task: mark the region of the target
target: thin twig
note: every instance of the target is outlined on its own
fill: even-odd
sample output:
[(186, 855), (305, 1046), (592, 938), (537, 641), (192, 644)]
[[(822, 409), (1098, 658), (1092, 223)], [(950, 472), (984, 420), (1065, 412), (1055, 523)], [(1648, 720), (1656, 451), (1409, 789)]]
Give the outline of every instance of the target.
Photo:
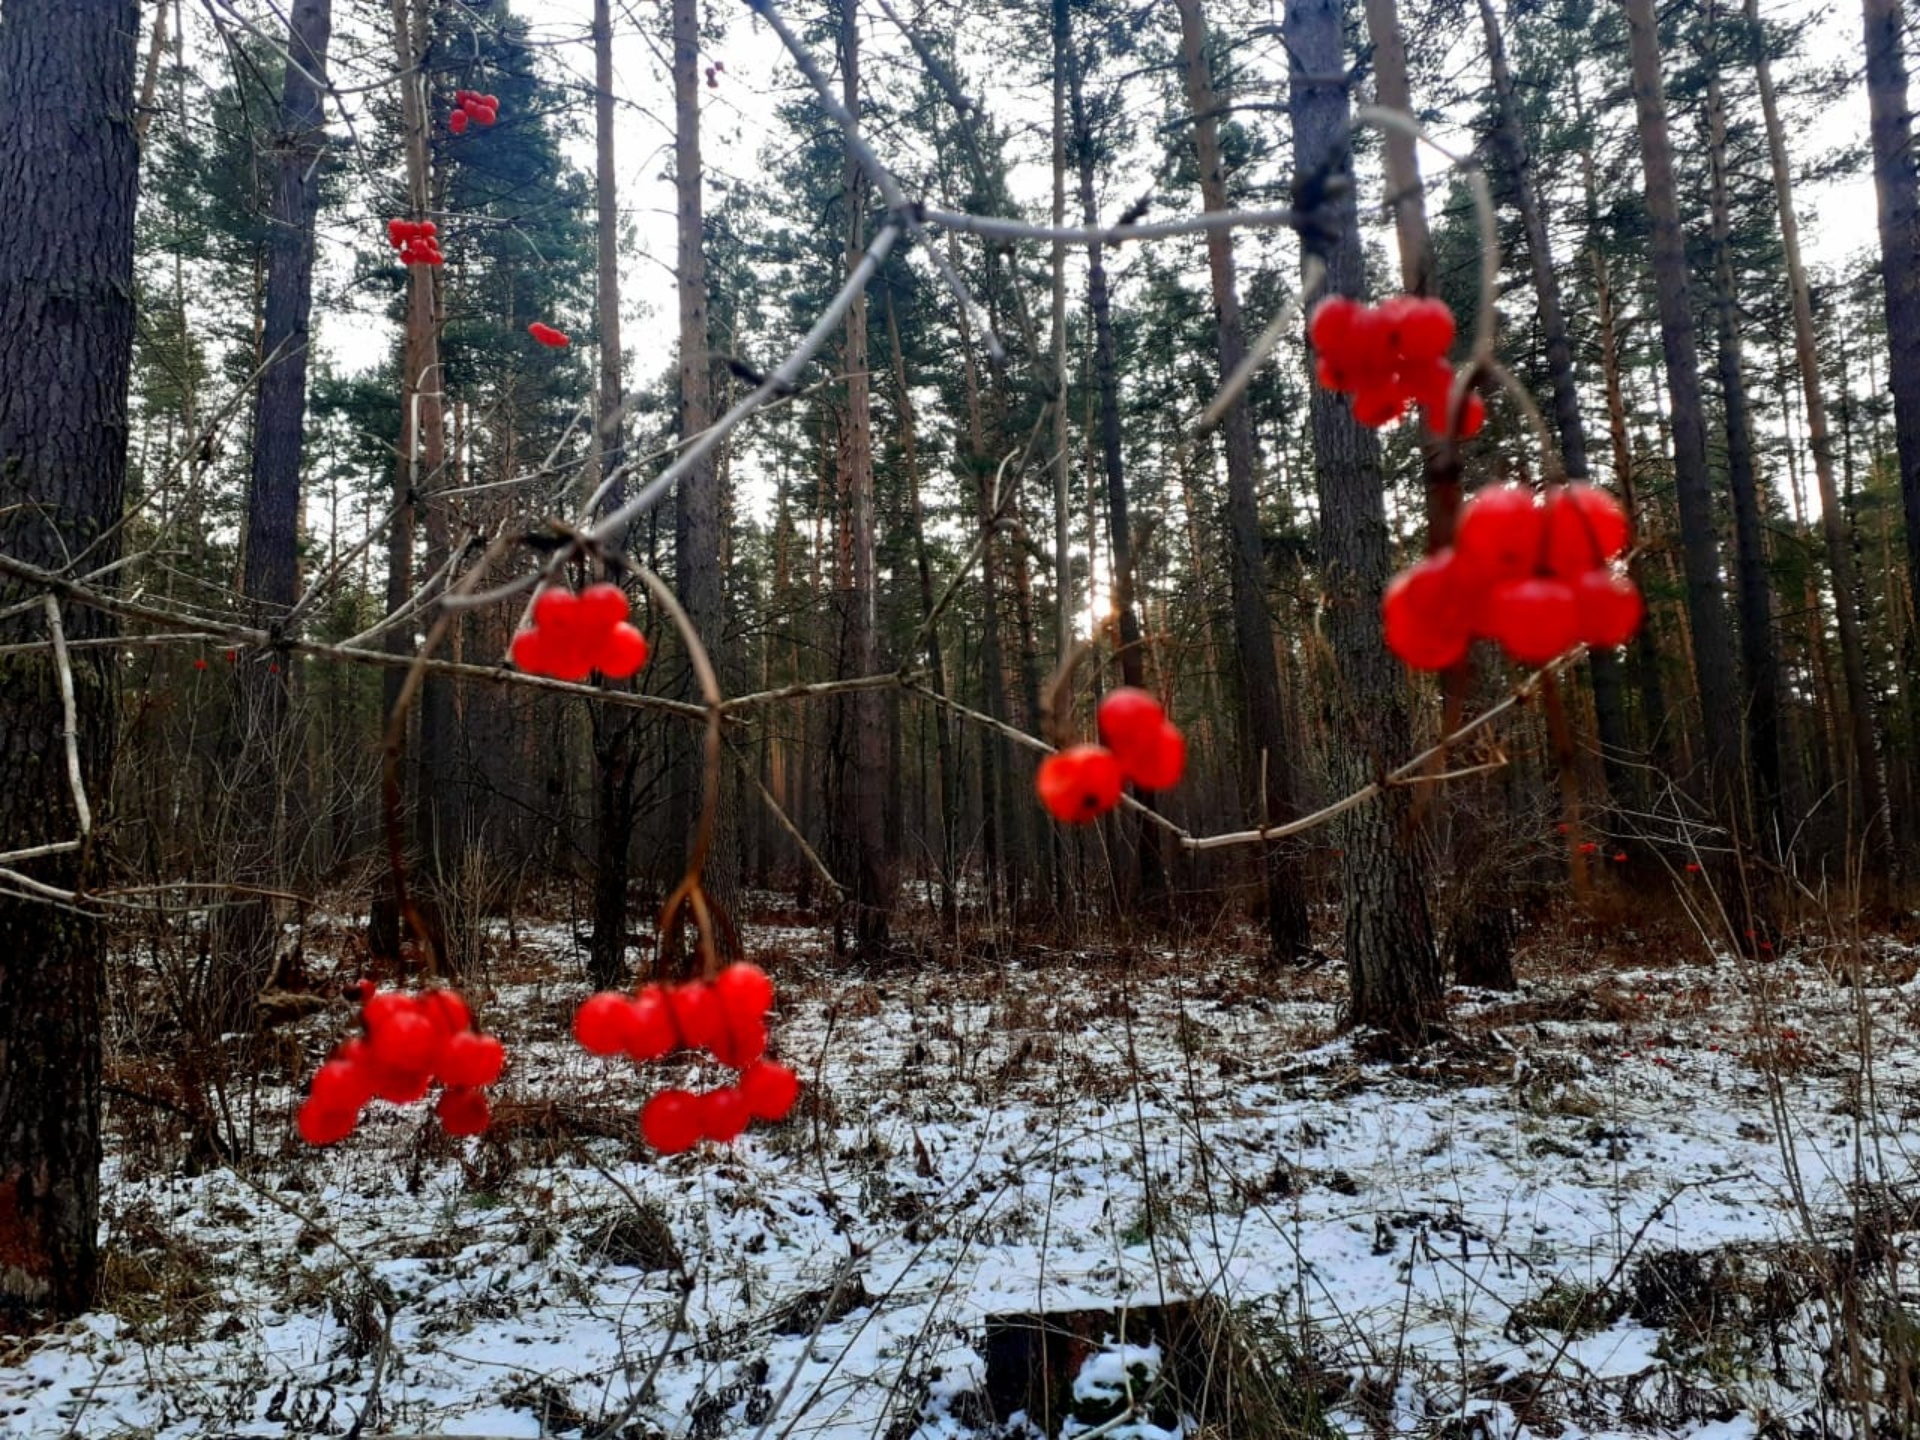
[(77, 709), (70, 657), (68, 652), (58, 599), (50, 593), (44, 597), (45, 607), (63, 708), (63, 738), (69, 782), (78, 818), (79, 835), (83, 841), (91, 835), (93, 825), (91, 808), (85, 790), (79, 751)]

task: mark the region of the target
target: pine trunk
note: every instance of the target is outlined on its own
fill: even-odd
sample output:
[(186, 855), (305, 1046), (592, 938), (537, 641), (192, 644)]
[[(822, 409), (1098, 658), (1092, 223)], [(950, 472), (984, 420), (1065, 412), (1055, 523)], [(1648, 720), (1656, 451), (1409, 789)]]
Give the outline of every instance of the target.
[(1741, 786), (1740, 703), (1724, 597), (1685, 251), (1677, 201), (1653, 0), (1626, 0), (1636, 111), (1652, 235), (1651, 253), (1669, 397), (1676, 494), (1682, 542), (1687, 608), (1705, 744), (1708, 787), (1719, 820), (1741, 835), (1746, 830)]
[[(0, 35), (0, 266), (0, 555), (58, 571), (84, 553), (88, 571), (116, 563), (127, 468), (127, 394), (134, 328), (134, 218), (139, 159), (131, 112), (139, 28), (134, 0), (7, 0)], [(98, 1281), (101, 1041), (105, 934), (99, 921), (60, 904), (0, 897), (0, 1309), (41, 1306), (67, 1317), (89, 1307)], [(0, 835), (9, 849), (74, 840), (78, 829), (63, 750), (64, 711), (56, 669), (46, 651), (0, 659)], [(97, 648), (71, 652), (81, 769), (95, 803), (104, 802), (116, 731), (115, 651)], [(0, 579), (0, 642), (25, 643), (46, 638), (44, 613), (29, 586)], [(93, 871), (90, 846), (28, 864), (35, 878), (62, 891), (83, 888)], [(111, 637), (117, 627), (102, 612), (70, 609), (63, 626), (73, 642)]]
[[(1227, 410), (1222, 426), (1227, 476), (1227, 507), (1230, 535), (1230, 575), (1236, 654), (1244, 698), (1242, 745), (1252, 824), (1286, 823), (1298, 814), (1294, 739), (1286, 733), (1268, 598), (1268, 573), (1258, 507), (1255, 440), (1251, 416), (1243, 395)], [(1181, 22), (1183, 64), (1204, 210), (1214, 214), (1230, 209), (1218, 131), (1217, 109), (1200, 0), (1176, 0)], [(1311, 951), (1307, 904), (1296, 855), (1275, 844), (1263, 848), (1268, 957), (1290, 962)], [(1237, 371), (1246, 351), (1231, 233), (1223, 228), (1206, 234), (1221, 381)]]
[[(1378, 605), (1390, 568), (1378, 437), (1355, 420), (1345, 399), (1314, 385), (1310, 413), (1319, 503), (1318, 548), (1327, 636), (1340, 683), (1328, 692), (1331, 778), (1343, 791), (1364, 785), (1411, 748), (1405, 676), (1384, 644)], [(1414, 847), (1410, 791), (1395, 789), (1337, 821), (1342, 873), (1350, 1021), (1410, 1043), (1430, 1034), (1444, 1019), (1444, 988), (1433, 939), (1422, 866)], [(1284, 37), (1293, 60), (1289, 104), (1294, 136), (1297, 204), (1320, 212), (1327, 224), (1304, 233), (1327, 267), (1327, 293), (1364, 294), (1364, 264), (1347, 156), (1350, 115), (1342, 0), (1291, 0), (1284, 15)]]

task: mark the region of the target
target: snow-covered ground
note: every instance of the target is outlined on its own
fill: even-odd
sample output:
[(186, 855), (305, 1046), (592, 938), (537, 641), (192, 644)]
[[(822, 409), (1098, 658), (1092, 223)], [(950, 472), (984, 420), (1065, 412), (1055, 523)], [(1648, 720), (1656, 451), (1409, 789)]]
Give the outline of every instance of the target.
[[(376, 1106), (357, 1136), (319, 1155), (290, 1139), (291, 1090), (261, 1095), (259, 1156), (239, 1170), (152, 1174), (151, 1110), (117, 1109), (105, 1200), (113, 1256), (107, 1308), (55, 1333), (0, 1344), (0, 1435), (30, 1437), (364, 1434), (834, 1437), (905, 1440), (1006, 1433), (986, 1421), (982, 1337), (989, 1314), (1140, 1307), (1204, 1293), (1227, 1302), (1253, 1352), (1290, 1367), (1339, 1431), (1467, 1436), (1844, 1432), (1829, 1322), (1843, 1308), (1872, 1342), (1896, 1331), (1914, 1365), (1912, 1243), (1920, 1218), (1912, 1118), (1920, 1114), (1920, 996), (1897, 952), (1883, 949), (1855, 988), (1804, 954), (1765, 967), (1671, 955), (1644, 971), (1565, 964), (1513, 996), (1456, 993), (1457, 1040), (1412, 1063), (1377, 1063), (1336, 1033), (1338, 974), (1263, 975), (1252, 963), (1188, 949), (1119, 962), (1030, 949), (1017, 961), (858, 977), (831, 965), (818, 930), (760, 924), (746, 938), (782, 986), (775, 1045), (811, 1082), (796, 1119), (664, 1161), (639, 1146), (633, 1117), (644, 1097), (697, 1068), (592, 1060), (565, 1036), (581, 988), (559, 932), (538, 930), (496, 965), (481, 1017), (514, 1047), (493, 1137), (456, 1143), (438, 1135), (424, 1109)], [(338, 1035), (345, 1011), (306, 1022), (305, 1073)], [(1844, 1243), (1852, 1281), (1827, 1283), (1818, 1256)], [(1104, 1434), (1160, 1435), (1142, 1419)]]

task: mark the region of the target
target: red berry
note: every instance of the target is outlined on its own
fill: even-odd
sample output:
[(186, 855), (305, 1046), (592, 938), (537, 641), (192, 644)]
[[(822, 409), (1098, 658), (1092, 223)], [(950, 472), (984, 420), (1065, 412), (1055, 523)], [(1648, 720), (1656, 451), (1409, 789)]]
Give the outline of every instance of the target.
[(423, 992), (418, 1001), (420, 1008), (444, 1035), (450, 1036), (472, 1028), (471, 1011), (457, 991), (442, 987)]
[(484, 127), (491, 127), (497, 119), (497, 107), (475, 106), (471, 111), (475, 121)]
[(369, 1042), (375, 1061), (383, 1067), (408, 1072), (431, 1072), (447, 1039), (429, 1017), (416, 1008), (394, 1015), (376, 1027), (370, 1026)]
[(585, 628), (579, 597), (563, 586), (552, 586), (541, 591), (534, 602), (533, 619), (536, 627), (556, 635), (570, 634)]
[(553, 648), (551, 636), (545, 631), (535, 627), (520, 631), (515, 635), (510, 647), (510, 658), (516, 667), (529, 674), (548, 675), (553, 667)]
[(1315, 349), (1323, 358), (1336, 359), (1350, 352), (1355, 320), (1362, 307), (1350, 297), (1331, 295), (1321, 300), (1314, 308), (1309, 323), (1309, 336)]
[(1579, 613), (1580, 639), (1588, 645), (1601, 648), (1613, 648), (1625, 644), (1637, 631), (1644, 615), (1644, 604), (1638, 588), (1630, 578), (1604, 569), (1594, 569), (1583, 574), (1574, 583), (1575, 602)]
[(640, 1118), (641, 1133), (648, 1144), (665, 1154), (679, 1153), (693, 1146), (704, 1134), (704, 1109), (698, 1097), (684, 1090), (671, 1089), (655, 1094), (643, 1107)]
[(791, 1069), (774, 1061), (760, 1060), (747, 1067), (740, 1077), (739, 1087), (754, 1118), (769, 1121), (782, 1120), (792, 1109), (800, 1089), (799, 1079)]
[(1460, 430), (1460, 438), (1471, 439), (1481, 432), (1484, 426), (1487, 412), (1484, 399), (1477, 393), (1470, 393), (1465, 401)]
[(309, 1098), (297, 1112), (297, 1130), (306, 1143), (317, 1146), (330, 1145), (349, 1136), (358, 1125), (357, 1111), (328, 1109)]
[(1370, 383), (1354, 392), (1351, 403), (1353, 416), (1362, 424), (1377, 429), (1397, 422), (1405, 413), (1408, 397), (1395, 381)]
[(1146, 747), (1141, 758), (1127, 768), (1127, 777), (1141, 789), (1155, 791), (1171, 789), (1183, 775), (1187, 758), (1187, 745), (1181, 730), (1170, 721), (1163, 721), (1150, 746)]
[(564, 333), (541, 322), (535, 322), (528, 327), (529, 333), (539, 344), (552, 348), (562, 348), (570, 345), (570, 338)]
[(199, 671), (205, 671), (208, 667), (208, 662), (203, 658), (196, 658), (193, 663), (193, 668)]
[(449, 1038), (437, 1066), (438, 1077), (444, 1085), (456, 1087), (486, 1087), (497, 1081), (504, 1067), (506, 1053), (502, 1042), (494, 1036), (476, 1034), (471, 1031), (462, 1031)]
[(649, 642), (632, 624), (623, 620), (611, 627), (602, 641), (596, 668), (609, 679), (627, 679), (644, 667), (650, 656)]
[(1382, 599), (1382, 616), (1385, 641), (1391, 652), (1413, 669), (1436, 671), (1448, 669), (1464, 660), (1469, 649), (1475, 604), (1474, 586), (1457, 570), (1452, 549), (1443, 549), (1411, 566), (1393, 578)]
[(625, 1045), (627, 1054), (637, 1062), (643, 1063), (662, 1057), (676, 1048), (680, 1042), (680, 1036), (664, 992), (660, 986), (647, 986), (630, 1003), (630, 1026)]
[(574, 1017), (573, 1029), (576, 1040), (591, 1054), (605, 1056), (619, 1053), (626, 1049), (634, 1029), (633, 1002), (626, 996), (616, 992), (599, 992), (581, 1004)]
[(1361, 389), (1382, 384), (1390, 379), (1396, 368), (1392, 319), (1377, 308), (1360, 307), (1355, 311), (1348, 347), (1341, 358)]
[(1111, 751), (1097, 745), (1080, 745), (1047, 757), (1036, 774), (1036, 790), (1044, 806), (1055, 818), (1070, 823), (1087, 823), (1117, 805), (1123, 782), (1121, 766)]
[(1482, 487), (1463, 504), (1457, 517), (1453, 547), (1458, 566), (1487, 582), (1521, 578), (1533, 574), (1542, 553), (1545, 518), (1530, 489), (1518, 484)]
[(630, 608), (628, 598), (618, 585), (607, 582), (599, 582), (585, 588), (578, 597), (578, 612), (582, 627), (597, 633), (607, 631), (628, 618)]
[(490, 1109), (486, 1096), (478, 1090), (454, 1086), (443, 1091), (436, 1105), (436, 1113), (445, 1132), (451, 1136), (474, 1136), (484, 1133), (490, 1121)]
[(1399, 314), (1396, 329), (1401, 358), (1410, 362), (1443, 361), (1455, 340), (1456, 326), (1452, 312), (1445, 302), (1435, 298), (1410, 298)]
[(1546, 664), (1580, 641), (1580, 620), (1572, 588), (1563, 581), (1537, 577), (1503, 582), (1490, 593), (1487, 604), (1489, 632), (1518, 663), (1533, 665)]
[(1615, 863), (1625, 863), (1628, 857), (1625, 851), (1619, 851), (1614, 854), (1612, 858)]
[(757, 1060), (764, 1054), (768, 1040), (768, 1034), (764, 1021), (757, 1017), (735, 1018), (730, 1017), (713, 1043), (712, 1050), (716, 1059), (733, 1069), (743, 1069)]
[[(411, 997), (396, 991), (373, 990), (363, 990), (362, 1001), (362, 1022), (371, 1030), (385, 1025), (399, 1015), (410, 1013), (414, 1010), (415, 1004)], [(371, 983), (362, 981), (363, 986)]]
[(448, 122), (449, 130), (455, 135), (463, 134), (469, 123), (470, 117), (466, 109), (456, 109), (449, 115)]
[(394, 1104), (411, 1104), (424, 1097), (432, 1082), (432, 1074), (426, 1070), (417, 1072), (375, 1064), (369, 1074), (375, 1085), (375, 1097)]
[(1102, 699), (1096, 714), (1097, 729), (1102, 743), (1114, 753), (1124, 771), (1131, 771), (1136, 758), (1157, 743), (1160, 727), (1166, 718), (1162, 706), (1150, 693), (1137, 687), (1118, 688)]
[(1354, 388), (1351, 377), (1341, 362), (1322, 353), (1315, 362), (1315, 378), (1323, 388), (1339, 392), (1348, 392)]
[(734, 1021), (758, 1020), (768, 1012), (774, 1000), (775, 986), (762, 968), (747, 962), (739, 962), (724, 968), (714, 980), (714, 989), (728, 1018)]
[(1547, 566), (1556, 574), (1571, 581), (1618, 556), (1625, 547), (1629, 534), (1628, 518), (1619, 503), (1605, 491), (1587, 484), (1570, 484), (1549, 495), (1546, 507)]
[(322, 1110), (359, 1112), (373, 1097), (372, 1078), (364, 1067), (335, 1055), (316, 1072), (310, 1088), (309, 1099)]
[(719, 998), (711, 986), (703, 981), (693, 981), (666, 989), (666, 1001), (679, 1037), (688, 1048), (709, 1048), (723, 1032), (726, 1018)]
[(478, 96), (479, 103), (488, 110), (497, 111), (500, 103), (496, 95), (489, 93)]
[(703, 1137), (717, 1143), (730, 1143), (746, 1130), (751, 1117), (747, 1100), (738, 1088), (723, 1086), (698, 1097)]

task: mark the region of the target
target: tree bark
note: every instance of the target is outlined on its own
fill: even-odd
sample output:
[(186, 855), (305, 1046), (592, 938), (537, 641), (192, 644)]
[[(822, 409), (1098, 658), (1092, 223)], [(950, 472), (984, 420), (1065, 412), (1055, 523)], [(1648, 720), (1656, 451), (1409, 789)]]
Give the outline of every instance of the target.
[[(1230, 583), (1237, 659), (1245, 698), (1241, 740), (1254, 825), (1287, 822), (1298, 814), (1294, 737), (1287, 734), (1267, 594), (1268, 571), (1258, 509), (1255, 436), (1244, 394), (1228, 410), (1221, 424), (1227, 474), (1227, 506), (1231, 543)], [(1200, 0), (1176, 0), (1181, 22), (1181, 51), (1204, 211), (1217, 214), (1229, 208), (1216, 114), (1217, 101), (1205, 46), (1206, 35)], [(1297, 856), (1283, 846), (1263, 846), (1268, 958), (1286, 963), (1311, 951), (1307, 903)], [(1236, 372), (1246, 352), (1231, 233), (1222, 229), (1208, 232), (1207, 247), (1221, 381)]]
[[(7, 0), (0, 32), (0, 288), (0, 553), (45, 568), (99, 570), (117, 562), (127, 463), (127, 394), (134, 328), (133, 250), (138, 151), (131, 114), (139, 28), (134, 0)], [(0, 898), (0, 1307), (46, 1307), (65, 1317), (90, 1306), (98, 1279), (101, 1044), (104, 931), (98, 919), (46, 901)], [(9, 849), (75, 839), (77, 828), (62, 739), (66, 724), (56, 669), (45, 651), (0, 660), (0, 833)], [(105, 803), (116, 730), (115, 653), (110, 647), (72, 651), (76, 746), (92, 802)], [(35, 878), (64, 891), (83, 888), (94, 871), (92, 842), (78, 852), (29, 863)], [(70, 641), (111, 638), (117, 627), (104, 613), (72, 608), (64, 618)], [(45, 639), (44, 612), (35, 606), (0, 621), (0, 642)], [(0, 579), (0, 613), (34, 599), (31, 588)]]
[[(845, 372), (847, 376), (847, 427), (844, 439), (850, 556), (848, 588), (843, 597), (840, 678), (871, 675), (879, 670), (874, 479), (867, 334), (868, 303), (864, 293), (850, 306), (845, 329)], [(842, 698), (850, 725), (850, 759), (846, 800), (851, 809), (853, 946), (857, 958), (871, 962), (883, 958), (889, 939), (894, 877), (886, 846), (886, 789), (889, 772), (885, 696), (869, 688)], [(849, 273), (859, 264), (864, 248), (866, 181), (849, 152), (843, 179), (846, 220), (845, 262)], [(850, 115), (859, 115), (859, 39), (857, 13), (851, 0), (842, 0), (839, 8), (843, 102)]]
[[(1726, 115), (1716, 53), (1708, 56), (1706, 108), (1718, 376), (1722, 393), (1735, 537), (1741, 648), (1745, 680), (1749, 772), (1753, 779), (1756, 827), (1764, 838), (1781, 841), (1781, 798), (1780, 677), (1773, 623), (1774, 603), (1767, 557), (1739, 336), (1739, 304), (1730, 252), (1731, 212), (1726, 173)], [(1709, 47), (1713, 42), (1714, 0), (1706, 0)]]
[(1626, 0), (1634, 95), (1652, 236), (1651, 252), (1670, 405), (1676, 500), (1679, 511), (1687, 606), (1706, 755), (1707, 783), (1720, 819), (1738, 834), (1747, 832), (1740, 783), (1742, 759), (1738, 718), (1741, 714), (1731, 640), (1720, 578), (1721, 563), (1715, 522), (1684, 241), (1679, 218), (1653, 0)]
[(1909, 592), (1913, 613), (1920, 616), (1920, 181), (1916, 175), (1903, 44), (1904, 7), (1900, 0), (1864, 0), (1867, 78), (1890, 362), (1888, 380), (1893, 396), (1902, 503), (1906, 535)]
[[(1314, 385), (1309, 406), (1319, 504), (1318, 544), (1326, 630), (1339, 683), (1328, 691), (1331, 779), (1342, 791), (1365, 784), (1410, 747), (1411, 731), (1401, 667), (1384, 646), (1378, 603), (1390, 570), (1378, 437), (1355, 420), (1345, 399)], [(1422, 864), (1414, 848), (1410, 792), (1397, 788), (1337, 821), (1345, 909), (1344, 926), (1351, 1024), (1382, 1029), (1399, 1042), (1413, 1042), (1429, 1034), (1444, 1018), (1444, 989), (1432, 934)], [(1289, 106), (1294, 135), (1296, 205), (1318, 213), (1325, 222), (1303, 233), (1309, 249), (1326, 263), (1328, 293), (1363, 295), (1364, 266), (1347, 151), (1350, 114), (1342, 0), (1290, 0), (1282, 29), (1291, 58)]]
[[(638, 715), (594, 706), (593, 751), (597, 771), (592, 919), (587, 961), (589, 981), (598, 989), (615, 989), (628, 983), (627, 947), (630, 840), (635, 820), (634, 746)], [(596, 303), (600, 352), (596, 438), (597, 470), (603, 482), (617, 473), (624, 461), (623, 389), (618, 239), (619, 227), (614, 114), (611, 0), (595, 0), (593, 24), (595, 71), (597, 250)], [(693, 106), (694, 143), (697, 166), (697, 75), (690, 80), (684, 97), (681, 69), (697, 69), (697, 54), (682, 55), (676, 27), (674, 66), (677, 124), (686, 118), (680, 108), (683, 99)], [(626, 488), (616, 481), (603, 503), (609, 511), (617, 509)]]

